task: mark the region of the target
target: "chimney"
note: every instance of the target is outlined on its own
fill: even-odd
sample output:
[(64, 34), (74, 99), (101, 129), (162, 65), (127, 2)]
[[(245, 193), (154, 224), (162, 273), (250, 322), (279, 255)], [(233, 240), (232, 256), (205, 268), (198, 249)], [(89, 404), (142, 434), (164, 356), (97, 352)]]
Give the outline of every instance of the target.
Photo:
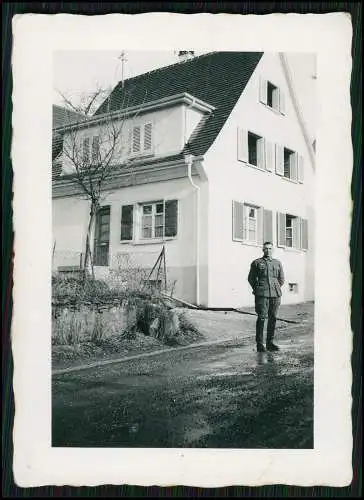
[(193, 58), (194, 56), (194, 51), (178, 51), (178, 57), (180, 61), (180, 62), (184, 62), (189, 60)]

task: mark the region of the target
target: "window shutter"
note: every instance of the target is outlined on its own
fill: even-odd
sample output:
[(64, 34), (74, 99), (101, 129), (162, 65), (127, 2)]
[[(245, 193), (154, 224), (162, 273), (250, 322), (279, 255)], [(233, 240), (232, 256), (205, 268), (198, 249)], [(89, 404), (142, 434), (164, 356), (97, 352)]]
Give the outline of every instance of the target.
[(294, 217), (292, 221), (293, 233), (293, 248), (298, 249), (300, 248), (301, 230), (300, 231), (301, 225), (301, 219), (297, 217), (295, 219)]
[(308, 223), (307, 219), (301, 219), (301, 249), (306, 250), (308, 249)]
[(299, 155), (298, 158), (298, 173), (297, 178), (298, 182), (303, 183), (304, 181), (304, 161), (303, 156)]
[(140, 152), (141, 144), (140, 145), (141, 139), (141, 130), (140, 126), (135, 126), (134, 128), (133, 126), (132, 141), (132, 152), (135, 153)]
[(129, 241), (133, 239), (133, 205), (126, 205), (122, 206), (121, 229), (121, 240), (124, 241)]
[(286, 215), (282, 213), (277, 213), (277, 245), (280, 247), (285, 247), (286, 245)]
[(266, 139), (262, 138), (258, 140), (257, 155), (257, 166), (260, 168), (265, 168), (265, 140)]
[(261, 77), (260, 80), (259, 98), (260, 100), (263, 104), (267, 104), (267, 80)]
[(282, 145), (276, 144), (275, 151), (275, 159), (276, 173), (279, 175), (283, 176), (284, 174), (284, 149)]
[(237, 132), (237, 154), (238, 160), (244, 162), (248, 162), (249, 157), (248, 152), (248, 132), (240, 127), (238, 127)]
[(263, 244), (264, 230), (264, 212), (262, 208), (258, 208), (260, 209), (257, 209), (257, 242), (260, 246), (261, 245)]
[(100, 147), (99, 136), (94, 136), (92, 142), (92, 162), (94, 163), (98, 163), (99, 159)]
[(279, 92), (279, 109), (281, 113), (281, 114), (285, 115), (286, 113), (286, 101), (284, 92), (280, 89)]
[(244, 204), (240, 202), (234, 201), (233, 202), (233, 240), (236, 241), (243, 241), (244, 237)]
[(265, 141), (265, 166), (266, 170), (272, 172), (274, 169), (274, 159), (275, 161), (274, 154), (274, 146), (271, 142)]
[(84, 138), (83, 141), (83, 163), (86, 164), (89, 162), (90, 144), (90, 139), (88, 138)]
[(298, 161), (298, 157), (297, 153), (295, 153), (290, 155), (290, 177), (291, 179), (296, 181), (297, 179)]
[(268, 210), (264, 209), (263, 224), (263, 242), (268, 241), (273, 242), (273, 214), (271, 210)]
[(177, 236), (178, 224), (178, 200), (166, 200), (165, 203), (165, 226), (164, 233), (165, 237), (173, 237)]
[(144, 125), (144, 151), (151, 151), (152, 149), (152, 123), (148, 123)]

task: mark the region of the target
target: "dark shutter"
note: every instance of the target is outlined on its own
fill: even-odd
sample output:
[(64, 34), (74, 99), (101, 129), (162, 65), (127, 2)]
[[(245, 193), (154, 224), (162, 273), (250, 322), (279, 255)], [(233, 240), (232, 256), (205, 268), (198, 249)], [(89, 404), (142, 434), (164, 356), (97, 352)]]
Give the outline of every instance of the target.
[(165, 237), (174, 237), (177, 235), (178, 223), (178, 200), (166, 200), (165, 203)]
[(264, 242), (272, 242), (273, 244), (273, 228), (272, 211), (270, 210), (265, 210), (264, 208), (263, 230), (263, 238)]
[(124, 241), (128, 241), (133, 239), (133, 205), (124, 205), (126, 206), (122, 206), (121, 229), (121, 240)]

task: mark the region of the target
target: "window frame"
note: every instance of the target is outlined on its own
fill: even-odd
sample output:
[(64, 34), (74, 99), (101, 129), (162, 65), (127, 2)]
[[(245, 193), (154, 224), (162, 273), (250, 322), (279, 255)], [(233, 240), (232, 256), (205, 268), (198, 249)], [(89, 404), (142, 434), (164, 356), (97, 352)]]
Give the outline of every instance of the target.
[[(139, 203), (139, 230), (137, 235), (139, 240), (144, 242), (147, 241), (153, 241), (158, 240), (165, 239), (165, 200), (157, 200), (159, 201), (143, 202)], [(142, 234), (145, 227), (143, 224), (143, 217), (151, 217), (151, 237), (146, 237)], [(162, 236), (158, 236), (155, 235), (156, 227), (162, 227)], [(151, 205), (152, 209), (151, 214), (144, 214), (144, 208)], [(163, 224), (156, 225), (156, 217), (162, 215)], [(157, 213), (157, 205), (163, 205), (163, 213)]]

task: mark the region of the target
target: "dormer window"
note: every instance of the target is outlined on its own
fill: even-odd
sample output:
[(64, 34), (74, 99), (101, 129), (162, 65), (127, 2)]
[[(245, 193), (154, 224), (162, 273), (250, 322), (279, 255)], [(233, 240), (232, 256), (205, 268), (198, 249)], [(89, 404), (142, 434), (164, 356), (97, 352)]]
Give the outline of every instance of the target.
[(131, 153), (136, 154), (152, 152), (153, 148), (152, 123), (147, 123), (142, 125), (133, 126), (132, 131), (132, 138)]

